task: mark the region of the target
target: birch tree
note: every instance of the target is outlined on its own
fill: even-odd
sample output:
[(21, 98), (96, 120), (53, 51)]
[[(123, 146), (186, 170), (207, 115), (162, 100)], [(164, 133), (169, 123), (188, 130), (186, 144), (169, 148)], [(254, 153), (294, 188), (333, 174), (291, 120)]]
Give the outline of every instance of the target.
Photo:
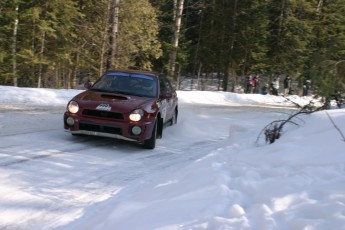
[(17, 4), (15, 8), (15, 14), (13, 33), (13, 37), (12, 52), (12, 56), (13, 74), (13, 84), (16, 88), (18, 86), (17, 77), (17, 38), (18, 20), (18, 15), (19, 5)]
[(172, 42), (172, 50), (170, 56), (169, 63), (168, 76), (171, 80), (175, 78), (176, 59), (178, 50), (179, 40), (181, 24), (182, 15), (184, 4), (184, 0), (178, 0), (178, 5), (175, 18), (174, 34)]
[(108, 68), (113, 68), (114, 66), (115, 57), (116, 51), (116, 40), (118, 29), (118, 24), (119, 10), (119, 6), (120, 0), (113, 0), (112, 11), (112, 21), (111, 25), (112, 29), (111, 38), (111, 43), (110, 58), (108, 64)]

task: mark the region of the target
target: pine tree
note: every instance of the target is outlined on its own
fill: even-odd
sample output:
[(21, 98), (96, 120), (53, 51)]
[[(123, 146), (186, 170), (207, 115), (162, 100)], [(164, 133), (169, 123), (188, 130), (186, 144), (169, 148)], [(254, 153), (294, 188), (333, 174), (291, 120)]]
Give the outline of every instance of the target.
[(17, 36), (18, 16), (18, 12), (17, 7), (20, 1), (0, 1), (0, 22), (1, 20), (0, 29), (0, 83), (8, 84), (17, 85), (16, 67), (17, 63), (16, 57), (17, 51), (16, 44), (17, 46)]
[(145, 70), (152, 70), (154, 60), (159, 58), (162, 54), (161, 45), (160, 41), (158, 40), (159, 26), (157, 18), (157, 13), (148, 0), (135, 1), (137, 0), (127, 0), (122, 2), (119, 15), (119, 28), (117, 44), (118, 43), (116, 54), (116, 61), (115, 66), (121, 68), (127, 68), (131, 66)]
[(105, 71), (108, 65), (117, 68), (126, 68), (133, 67), (147, 70), (151, 70), (153, 65), (153, 61), (161, 56), (160, 42), (158, 39), (158, 22), (155, 10), (148, 1), (144, 0), (141, 1), (129, 0), (119, 2), (118, 29), (116, 40), (116, 48), (114, 56), (114, 63), (107, 63), (109, 59), (109, 52), (111, 49), (111, 27), (113, 0), (103, 0), (95, 2), (91, 0), (85, 1), (80, 5), (82, 13), (85, 15), (80, 25), (77, 25), (78, 30), (78, 42), (80, 49), (80, 68), (86, 68), (90, 72), (91, 78), (95, 79)]
[(310, 20), (312, 15), (313, 9), (310, 1), (292, 0), (294, 1), (280, 0), (271, 0), (268, 5), (269, 27), (269, 34), (268, 45), (269, 43), (268, 57), (271, 61), (272, 73), (276, 74), (287, 73), (298, 70), (303, 65), (308, 53), (307, 46), (311, 38), (311, 31)]
[[(74, 36), (73, 23), (73, 19), (79, 15), (77, 8), (73, 0), (48, 1), (43, 3), (37, 0), (23, 2), (20, 6), (20, 21), (18, 34), (20, 41), (20, 49), (18, 53), (21, 59), (21, 73), (23, 82), (28, 82), (37, 81), (37, 87), (45, 86), (44, 87), (56, 86), (56, 81), (60, 78), (56, 76), (56, 72), (59, 65), (63, 65), (65, 69), (69, 69), (69, 66), (64, 66), (68, 63), (71, 64), (71, 58), (72, 46), (70, 42)], [(66, 78), (70, 78), (72, 73), (68, 72), (63, 74)], [(38, 76), (34, 80), (29, 76)]]
[(324, 97), (328, 100), (339, 91), (340, 92), (345, 92), (345, 79), (344, 75), (345, 57), (345, 2), (340, 0), (335, 0), (333, 1), (322, 1), (322, 4), (315, 5), (315, 12), (317, 13), (314, 19), (313, 28), (313, 32), (315, 36), (314, 40), (310, 43), (310, 54), (303, 77), (312, 81), (314, 91), (319, 95)]

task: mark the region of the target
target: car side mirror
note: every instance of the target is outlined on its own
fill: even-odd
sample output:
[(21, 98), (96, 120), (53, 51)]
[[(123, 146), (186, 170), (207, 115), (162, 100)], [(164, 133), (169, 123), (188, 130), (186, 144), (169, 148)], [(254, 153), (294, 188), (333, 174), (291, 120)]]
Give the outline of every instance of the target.
[(86, 82), (84, 85), (84, 86), (86, 89), (90, 89), (93, 85), (93, 82)]
[(164, 93), (160, 95), (160, 98), (163, 99), (171, 99), (172, 98), (172, 94), (170, 93)]

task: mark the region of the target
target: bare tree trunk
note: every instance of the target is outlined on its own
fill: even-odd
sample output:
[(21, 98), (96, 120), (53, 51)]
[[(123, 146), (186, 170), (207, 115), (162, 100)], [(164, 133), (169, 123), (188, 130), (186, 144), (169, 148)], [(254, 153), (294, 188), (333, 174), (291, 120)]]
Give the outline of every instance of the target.
[(61, 85), (59, 73), (59, 67), (60, 63), (57, 63), (57, 68), (55, 68), (55, 78), (54, 76), (55, 80), (54, 80), (55, 82), (55, 86), (58, 88), (60, 88)]
[(104, 63), (105, 47), (105, 42), (103, 39), (100, 53), (99, 69), (99, 74), (97, 75), (101, 76), (103, 72), (104, 67)]
[(40, 63), (39, 64), (38, 81), (37, 87), (40, 88), (41, 88), (42, 77), (43, 67), (42, 60), (43, 62), (43, 56), (45, 44), (45, 32), (42, 32), (41, 41), (41, 47), (39, 55), (39, 59)]
[(202, 67), (202, 63), (200, 61), (197, 74), (197, 85), (196, 89), (199, 90), (201, 89), (200, 84), (200, 79)]
[(79, 62), (80, 56), (78, 51), (76, 54), (75, 63), (75, 65), (73, 69), (72, 82), (71, 81), (72, 87), (72, 88), (76, 88), (77, 84), (77, 75), (79, 66)]
[(228, 85), (229, 73), (229, 65), (231, 64), (228, 64), (228, 66), (225, 71), (224, 73), (222, 85), (223, 90), (225, 93), (228, 89)]
[(222, 85), (220, 73), (218, 72), (217, 71), (217, 75), (218, 83), (217, 90), (220, 91), (221, 85)]
[(321, 11), (321, 8), (323, 4), (323, 0), (319, 0), (316, 11), (319, 12)]
[(63, 64), (59, 64), (61, 65), (60, 68), (60, 73), (63, 83), (63, 87), (67, 89), (68, 89), (68, 85), (66, 76), (65, 69)]
[(177, 0), (173, 0), (173, 10), (174, 8), (173, 17), (174, 22), (176, 20), (177, 12)]
[(116, 37), (118, 30), (118, 24), (119, 8), (119, 4), (120, 0), (113, 0), (112, 15), (112, 27), (111, 42), (110, 59), (109, 57), (107, 69), (116, 67), (115, 66), (115, 62), (116, 46)]
[(180, 78), (181, 66), (182, 65), (178, 65), (178, 69), (176, 83), (176, 88), (175, 86), (176, 90), (179, 90), (181, 86)]
[(18, 86), (17, 71), (16, 54), (17, 36), (18, 18), (18, 14), (19, 6), (17, 5), (15, 10), (16, 12), (15, 20), (14, 21), (13, 38), (12, 54), (13, 68), (13, 85), (17, 87)]
[(169, 63), (168, 78), (172, 79), (170, 80), (174, 79), (175, 74), (175, 70), (177, 53), (179, 39), (181, 23), (182, 15), (183, 10), (184, 0), (179, 0), (178, 4), (178, 8), (176, 16), (174, 32), (173, 43), (173, 48), (172, 52), (170, 56)]
[(102, 38), (100, 50), (100, 55), (99, 72), (99, 76), (101, 76), (104, 71), (104, 67), (106, 67), (104, 61), (106, 61), (105, 58), (107, 54), (107, 45), (109, 37), (108, 31), (109, 25), (108, 23), (110, 18), (111, 4), (113, 0), (108, 0), (108, 3), (106, 13), (104, 17), (105, 17), (104, 29), (102, 33), (103, 33)]
[(285, 5), (285, 0), (283, 0), (282, 3), (281, 13), (279, 19), (279, 24), (278, 33), (278, 37), (280, 37), (284, 21), (284, 17)]
[(69, 67), (67, 70), (67, 77), (66, 75), (67, 80), (66, 78), (67, 84), (67, 89), (71, 89), (71, 75), (72, 71)]
[[(200, 15), (200, 22), (199, 27), (198, 40), (197, 42), (194, 58), (193, 71), (192, 75), (193, 74), (191, 82), (191, 89), (193, 89), (194, 81), (194, 76), (196, 72), (196, 68), (197, 64), (199, 50), (201, 37), (201, 32), (203, 20), (203, 12), (201, 12)], [(198, 81), (197, 79), (196, 89), (198, 89)], [(197, 78), (198, 80), (199, 76), (197, 73)]]
[[(235, 71), (232, 71), (233, 67), (234, 60), (233, 59), (233, 51), (235, 39), (234, 37), (237, 18), (236, 11), (237, 13), (237, 6), (238, 0), (235, 0), (234, 3), (233, 12), (232, 23), (232, 27), (230, 37), (231, 37), (230, 44), (230, 50), (228, 62), (228, 65), (225, 71), (225, 74), (223, 80), (223, 91), (227, 91), (228, 89), (228, 81), (230, 73)], [(236, 82), (233, 82), (233, 89), (231, 90), (234, 90), (234, 84), (236, 84)]]

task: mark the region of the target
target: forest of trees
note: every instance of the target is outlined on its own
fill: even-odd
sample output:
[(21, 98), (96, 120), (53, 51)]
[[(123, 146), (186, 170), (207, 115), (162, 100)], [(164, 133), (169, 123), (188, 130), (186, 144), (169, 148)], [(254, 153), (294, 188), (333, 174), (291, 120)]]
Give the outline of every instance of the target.
[(279, 75), (289, 74), (295, 82), (311, 81), (316, 92), (321, 96), (329, 96), (338, 91), (344, 92), (345, 84), (345, 0), (339, 0), (49, 0), (1, 0), (0, 8), (0, 84), (17, 86), (38, 87), (73, 88), (87, 78), (94, 80), (109, 68), (133, 68), (166, 73), (176, 83), (180, 76), (198, 79), (217, 78), (221, 83), (218, 89), (226, 91), (234, 91), (236, 86), (242, 83), (246, 76), (253, 73), (270, 78)]

